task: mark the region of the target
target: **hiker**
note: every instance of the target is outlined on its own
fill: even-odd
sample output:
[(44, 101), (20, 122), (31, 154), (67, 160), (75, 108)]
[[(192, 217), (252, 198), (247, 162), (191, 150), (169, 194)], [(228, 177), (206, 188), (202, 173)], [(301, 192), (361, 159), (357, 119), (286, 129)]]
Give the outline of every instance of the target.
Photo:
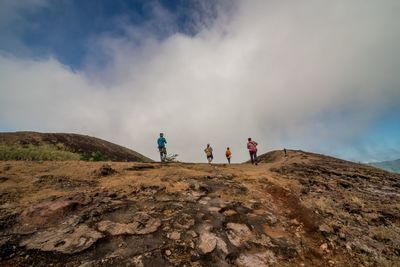
[(287, 157), (287, 152), (286, 148), (283, 149), (284, 153), (284, 156)]
[(247, 148), (248, 148), (250, 155), (252, 165), (253, 164), (258, 165), (257, 160), (257, 147), (258, 143), (254, 141), (253, 142), (251, 138), (248, 138)]
[(161, 162), (165, 162), (166, 160), (167, 153), (166, 148), (167, 141), (166, 140), (163, 133), (160, 133), (160, 136), (157, 141), (158, 147), (160, 154)]
[(232, 153), (231, 152), (229, 147), (228, 146), (225, 154), (228, 161), (228, 164), (230, 164), (231, 158)]
[(207, 144), (207, 146), (204, 151), (206, 153), (207, 159), (209, 164), (211, 164), (211, 163), (213, 159), (213, 150), (211, 146), (209, 145), (211, 144)]

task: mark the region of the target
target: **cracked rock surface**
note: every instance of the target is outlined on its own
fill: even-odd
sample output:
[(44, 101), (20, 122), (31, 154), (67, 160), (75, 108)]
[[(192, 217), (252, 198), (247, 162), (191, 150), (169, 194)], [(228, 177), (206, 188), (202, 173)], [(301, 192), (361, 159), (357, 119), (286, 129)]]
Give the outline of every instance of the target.
[(63, 253), (67, 254), (71, 254), (80, 252), (88, 248), (92, 245), (99, 239), (103, 237), (102, 234), (94, 230), (83, 224), (76, 225), (68, 225), (35, 233), (32, 237), (25, 240), (20, 243), (21, 246), (24, 246), (28, 249), (37, 249), (43, 251), (50, 251)]
[(215, 165), (176, 163), (169, 164), (113, 162), (108, 164), (92, 162), (0, 162), (0, 190), (0, 266), (226, 266), (396, 266), (400, 260), (400, 210), (399, 175), (381, 171), (371, 167), (306, 152), (289, 150), (287, 157), (279, 150), (260, 156), (260, 163), (257, 167), (250, 164)]

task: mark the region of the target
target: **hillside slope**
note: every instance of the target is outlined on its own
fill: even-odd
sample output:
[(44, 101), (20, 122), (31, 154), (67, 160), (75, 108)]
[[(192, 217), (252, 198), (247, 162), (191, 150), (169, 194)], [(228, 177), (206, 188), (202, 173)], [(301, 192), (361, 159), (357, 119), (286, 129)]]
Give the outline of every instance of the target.
[(398, 173), (400, 173), (400, 159), (398, 159), (396, 160), (391, 161), (375, 162), (369, 163), (369, 165), (388, 171)]
[(152, 162), (152, 160), (132, 150), (95, 137), (83, 135), (66, 133), (48, 133), (26, 132), (11, 132), (9, 133), (0, 133), (0, 160), (54, 160), (75, 160), (84, 159), (89, 160), (98, 157), (102, 160), (119, 161), (146, 162)]
[(169, 164), (149, 163), (112, 163), (105, 167), (102, 163), (77, 161), (69, 162), (0, 162), (0, 265), (14, 266), (133, 266), (396, 266), (400, 261), (400, 176), (373, 168), (321, 155), (291, 150), (286, 158), (280, 150), (260, 157), (265, 162), (255, 166), (248, 164), (217, 165), (173, 163)]

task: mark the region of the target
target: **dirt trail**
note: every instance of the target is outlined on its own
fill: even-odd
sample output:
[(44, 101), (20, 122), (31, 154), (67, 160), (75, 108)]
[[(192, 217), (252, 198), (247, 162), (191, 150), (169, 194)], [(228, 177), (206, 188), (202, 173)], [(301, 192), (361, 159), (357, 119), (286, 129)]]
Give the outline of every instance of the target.
[[(326, 211), (311, 202), (317, 199), (311, 188), (304, 194), (304, 178), (296, 179), (282, 168), (300, 164), (312, 164), (310, 159), (297, 156), (290, 158), (278, 158), (269, 163), (262, 163), (255, 167), (250, 164), (215, 165), (174, 163), (170, 164), (146, 163), (109, 163), (106, 167), (101, 163), (76, 162), (0, 162), (0, 224), (0, 265), (5, 266), (218, 266), (352, 266), (359, 264), (374, 263), (367, 253), (346, 249), (346, 244), (332, 238), (340, 233), (330, 232), (332, 217), (326, 217)], [(394, 253), (392, 260), (399, 259)]]

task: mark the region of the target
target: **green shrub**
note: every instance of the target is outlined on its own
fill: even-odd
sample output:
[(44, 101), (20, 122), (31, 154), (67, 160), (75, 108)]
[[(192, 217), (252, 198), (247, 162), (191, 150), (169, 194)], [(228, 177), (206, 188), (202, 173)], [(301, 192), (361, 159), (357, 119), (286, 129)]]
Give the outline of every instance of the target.
[(106, 157), (100, 152), (98, 151), (94, 152), (90, 153), (92, 154), (85, 153), (80, 156), (80, 159), (86, 161), (106, 161)]
[(101, 152), (97, 151), (96, 151), (93, 156), (92, 159), (93, 157), (93, 161), (104, 161), (104, 157)]
[(90, 154), (85, 153), (80, 155), (80, 160), (86, 161), (90, 161), (91, 159), (91, 158)]

